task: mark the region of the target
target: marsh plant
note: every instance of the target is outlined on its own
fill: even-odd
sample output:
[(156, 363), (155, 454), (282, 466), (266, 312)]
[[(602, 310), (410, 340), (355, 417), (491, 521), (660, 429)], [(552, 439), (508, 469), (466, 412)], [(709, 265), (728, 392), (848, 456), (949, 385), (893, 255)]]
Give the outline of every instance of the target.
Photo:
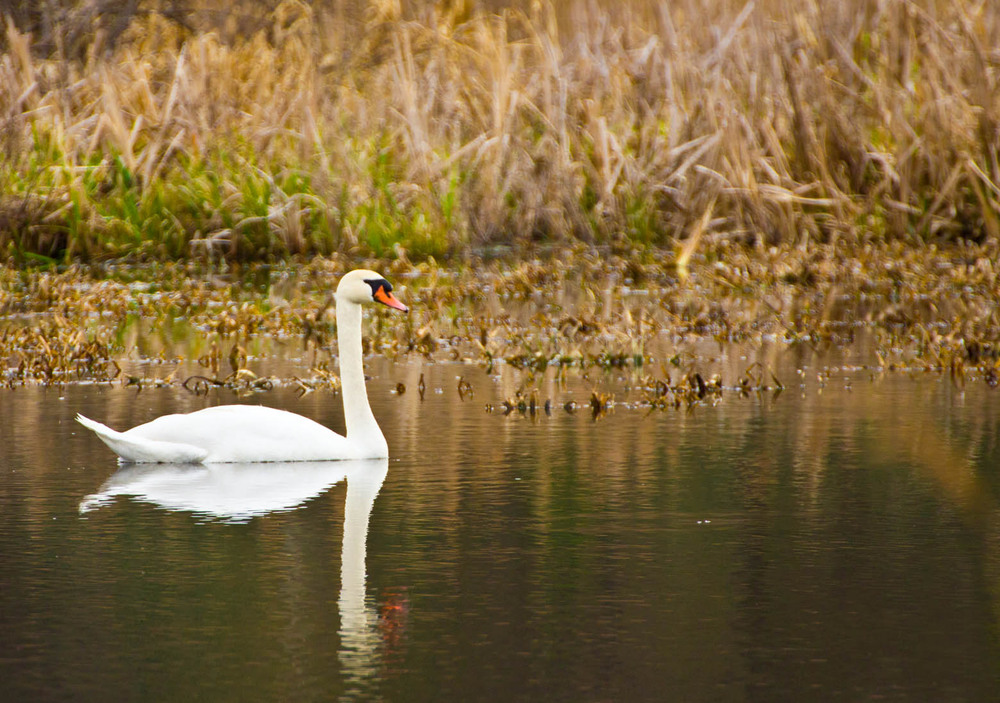
[(399, 2), (145, 2), (50, 1), (10, 4), (0, 43), (0, 256), (17, 263), (115, 257), (265, 259), (336, 252), (413, 260), (511, 255), (581, 242), (623, 252), (668, 250), (683, 267), (704, 242), (723, 239), (758, 247), (848, 241), (850, 254), (870, 241), (949, 242), (998, 238), (1000, 193), (1000, 5), (992, 2), (919, 2), (915, 0), (642, 2)]
[[(516, 378), (516, 391), (502, 408), (507, 412), (548, 413), (542, 384), (570, 382), (633, 388), (647, 407), (669, 410), (714, 403), (728, 395), (743, 397), (779, 393), (800, 379), (774, 374), (784, 352), (801, 361), (822, 387), (850, 356), (850, 373), (872, 378), (893, 372), (940, 377), (960, 386), (973, 382), (1000, 383), (1000, 332), (995, 305), (1000, 286), (997, 243), (957, 245), (947, 250), (909, 247), (900, 242), (863, 245), (845, 268), (846, 243), (769, 247), (761, 253), (724, 240), (692, 258), (683, 276), (674, 264), (638, 261), (579, 246), (566, 258), (461, 267), (396, 259), (389, 270), (412, 310), (404, 320), (388, 320), (375, 312), (368, 322), (365, 353), (426, 364), (459, 364), (452, 394), (457, 402), (475, 401), (484, 376)], [(131, 266), (69, 266), (65, 271), (0, 269), (0, 383), (7, 387), (93, 383), (136, 387), (174, 385), (198, 394), (219, 387), (244, 395), (285, 387), (304, 393), (337, 390), (332, 288), (343, 271), (358, 264), (356, 256), (336, 255), (278, 265), (259, 264), (218, 266), (194, 262)], [(588, 403), (596, 418), (617, 402), (597, 386)], [(750, 349), (744, 364), (720, 364), (720, 355), (737, 360)], [(409, 390), (423, 398), (426, 388), (421, 381)]]

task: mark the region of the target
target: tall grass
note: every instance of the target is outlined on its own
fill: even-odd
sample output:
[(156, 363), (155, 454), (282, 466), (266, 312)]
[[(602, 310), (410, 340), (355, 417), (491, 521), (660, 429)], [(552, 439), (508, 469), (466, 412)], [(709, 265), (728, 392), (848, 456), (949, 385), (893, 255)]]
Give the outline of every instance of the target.
[(736, 240), (753, 245), (898, 239), (911, 243), (1000, 237), (1000, 4), (985, 1), (847, 0), (843, 3), (709, 0), (614, 3), (533, 1), (520, 8), (489, 10), (458, 0), (417, 5), (380, 0), (361, 12), (291, 0), (276, 6), (252, 32), (209, 31), (204, 16), (141, 5), (111, 42), (104, 30), (71, 52), (51, 41), (39, 46), (8, 17), (0, 59), (0, 249), (8, 259), (135, 256), (271, 258), (297, 253), (354, 252), (375, 256), (454, 257), (583, 241), (629, 250), (674, 246), (685, 257), (701, 241)]

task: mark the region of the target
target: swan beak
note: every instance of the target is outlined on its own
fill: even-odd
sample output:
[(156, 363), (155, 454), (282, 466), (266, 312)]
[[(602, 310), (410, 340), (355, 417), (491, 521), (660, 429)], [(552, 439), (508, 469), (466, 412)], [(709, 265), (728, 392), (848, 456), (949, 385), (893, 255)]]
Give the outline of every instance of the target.
[(377, 301), (387, 306), (401, 311), (405, 313), (408, 312), (408, 307), (399, 301), (392, 293), (387, 291), (384, 287), (380, 287), (375, 290), (374, 299)]

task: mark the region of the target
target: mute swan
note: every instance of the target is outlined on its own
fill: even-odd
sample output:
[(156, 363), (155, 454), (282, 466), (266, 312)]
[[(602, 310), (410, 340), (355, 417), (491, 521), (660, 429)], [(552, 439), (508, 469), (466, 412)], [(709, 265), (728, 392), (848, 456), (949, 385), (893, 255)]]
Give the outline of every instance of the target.
[(387, 443), (370, 409), (364, 378), (362, 352), (362, 304), (377, 302), (407, 313), (408, 308), (392, 295), (392, 286), (380, 275), (370, 270), (354, 270), (342, 277), (335, 293), (339, 359), (346, 429), (346, 438), (312, 420), (290, 412), (261, 406), (231, 405), (208, 408), (188, 414), (170, 414), (123, 432), (116, 431), (78, 414), (76, 420), (91, 430), (126, 463), (211, 463), (316, 461), (384, 458), (388, 456)]

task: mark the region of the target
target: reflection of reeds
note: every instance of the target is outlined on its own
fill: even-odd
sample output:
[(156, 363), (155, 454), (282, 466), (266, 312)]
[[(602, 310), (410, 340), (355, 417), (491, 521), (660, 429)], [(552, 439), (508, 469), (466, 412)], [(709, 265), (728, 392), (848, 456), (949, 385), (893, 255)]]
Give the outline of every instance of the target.
[(471, 3), (440, 2), (424, 10), (383, 2), (352, 20), (343, 3), (284, 2), (246, 26), (208, 32), (208, 13), (179, 14), (179, 2), (107, 23), (97, 38), (72, 31), (73, 47), (30, 37), (8, 21), (0, 55), (0, 245), (12, 256), (205, 255), (251, 258), (359, 249), (377, 255), (443, 256), (501, 244), (519, 252), (536, 241), (598, 241), (626, 248), (688, 240), (677, 256), (683, 272), (694, 248), (721, 237), (759, 243), (826, 241), (839, 238), (1000, 237), (1000, 91), (992, 38), (1000, 34), (1000, 10), (996, 4), (939, 3), (929, 10), (905, 1), (795, 4), (769, 0), (739, 3), (700, 3), (535, 3), (530, 11), (477, 12)]

